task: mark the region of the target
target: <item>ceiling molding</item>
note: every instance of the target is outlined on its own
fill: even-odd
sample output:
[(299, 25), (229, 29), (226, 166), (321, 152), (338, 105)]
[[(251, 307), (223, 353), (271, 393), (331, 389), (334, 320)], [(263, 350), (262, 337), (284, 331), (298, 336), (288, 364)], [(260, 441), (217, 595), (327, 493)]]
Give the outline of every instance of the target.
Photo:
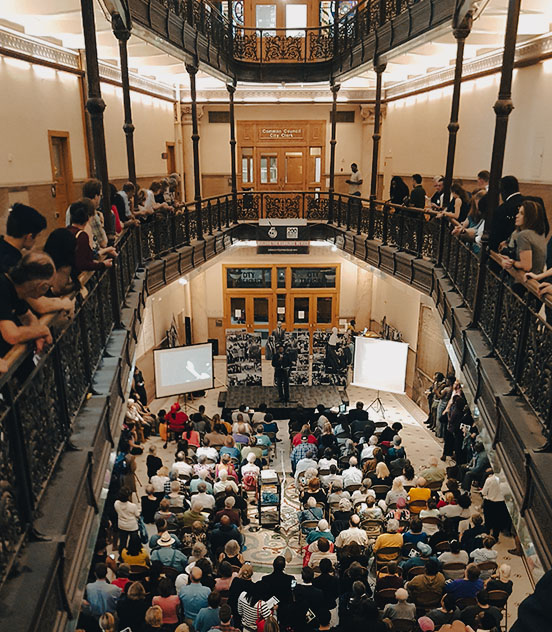
[(77, 52), (54, 45), (4, 27), (0, 27), (0, 47), (5, 50), (30, 57), (34, 59), (48, 62), (57, 65), (66, 67), (71, 70), (80, 70), (79, 60), (79, 56)]
[[(437, 71), (397, 84), (385, 89), (385, 100), (393, 100), (407, 96), (413, 93), (428, 91), (453, 82), (455, 69), (453, 65), (446, 69)], [(552, 55), (552, 34), (546, 34), (528, 42), (519, 44), (516, 48), (515, 63), (520, 64), (534, 62)], [(479, 58), (465, 62), (463, 66), (463, 80), (483, 74), (488, 74), (500, 71), (502, 64), (503, 52), (501, 48), (500, 50)]]

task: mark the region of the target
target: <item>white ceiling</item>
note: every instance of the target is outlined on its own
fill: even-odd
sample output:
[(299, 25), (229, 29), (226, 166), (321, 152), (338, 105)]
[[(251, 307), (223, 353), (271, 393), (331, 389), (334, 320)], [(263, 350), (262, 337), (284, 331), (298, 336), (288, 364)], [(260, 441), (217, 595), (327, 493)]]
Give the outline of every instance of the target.
[[(1, 0), (2, 9), (0, 23), (30, 35), (50, 41), (71, 49), (84, 48), (79, 0)], [(456, 43), (450, 30), (429, 42), (416, 44), (408, 51), (403, 49), (390, 57), (384, 77), (384, 86), (389, 87), (426, 74), (434, 70), (447, 68), (454, 63), (456, 52)], [(188, 76), (182, 61), (133, 34), (128, 44), (129, 66), (140, 74), (170, 85), (179, 85), (184, 92), (189, 86)], [(466, 44), (465, 59), (469, 60), (502, 48), (508, 0), (481, 0), (482, 13), (475, 22)], [(523, 0), (518, 39), (521, 42), (549, 32), (552, 21), (552, 0)], [(118, 65), (118, 44), (100, 5), (97, 1), (95, 7), (98, 53), (101, 60)], [(221, 80), (209, 75), (207, 69), (202, 69), (197, 78), (198, 91), (203, 98), (217, 99), (225, 96), (224, 84)], [(371, 70), (362, 72), (343, 82), (340, 97), (341, 102), (347, 100), (347, 91), (368, 89), (374, 86), (374, 74)], [(314, 85), (292, 85), (294, 95), (301, 91), (307, 96), (310, 91), (320, 92), (321, 85)], [(265, 94), (270, 87), (265, 84), (258, 86), (259, 91)], [(247, 85), (248, 99), (255, 90), (255, 85)], [(274, 85), (279, 97), (285, 100), (285, 95), (279, 93), (282, 86)], [(239, 101), (240, 86), (236, 95)]]

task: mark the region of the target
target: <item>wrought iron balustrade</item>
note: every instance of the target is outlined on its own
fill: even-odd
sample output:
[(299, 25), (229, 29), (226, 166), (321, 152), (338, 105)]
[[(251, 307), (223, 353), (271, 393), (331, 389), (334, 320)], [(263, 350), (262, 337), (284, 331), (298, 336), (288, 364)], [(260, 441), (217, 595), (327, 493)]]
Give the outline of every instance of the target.
[[(270, 77), (261, 70), (265, 66), (275, 72), (285, 80), (292, 80), (294, 68), (310, 65), (314, 67), (308, 73), (302, 72), (303, 80), (317, 81), (328, 77), (346, 65), (363, 63), (374, 57), (379, 40), (376, 34), (379, 29), (390, 27), (397, 21), (403, 21), (397, 34), (396, 44), (402, 43), (413, 35), (431, 28), (435, 17), (436, 24), (451, 17), (455, 0), (364, 0), (333, 22), (310, 27), (272, 28), (259, 28), (230, 20), (220, 12), (219, 6), (202, 0), (130, 0), (129, 5), (133, 20), (190, 54), (199, 61), (203, 61), (235, 78), (249, 80), (256, 77), (263, 81)], [(387, 33), (381, 41), (387, 46), (393, 44)], [(354, 59), (353, 51), (360, 46), (360, 58)], [(426, 3), (428, 11), (418, 11), (417, 6)], [(320, 76), (314, 76), (311, 72), (320, 72)], [(273, 69), (278, 63), (280, 70)], [(370, 37), (375, 41), (368, 44)]]

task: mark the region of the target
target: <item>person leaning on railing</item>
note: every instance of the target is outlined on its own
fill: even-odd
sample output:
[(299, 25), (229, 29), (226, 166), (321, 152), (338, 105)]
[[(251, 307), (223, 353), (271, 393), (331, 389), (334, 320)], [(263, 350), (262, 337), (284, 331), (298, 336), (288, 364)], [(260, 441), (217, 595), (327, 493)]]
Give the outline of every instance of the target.
[(480, 246), (481, 236), (484, 229), (485, 219), (487, 212), (487, 204), (488, 200), (485, 188), (474, 194), (471, 199), (470, 208), (467, 216), (464, 221), (456, 225), (452, 232), (453, 235), (457, 236), (464, 241), (473, 242), (472, 249), (476, 254), (480, 252)]
[(544, 217), (544, 212), (541, 205), (534, 201), (525, 199), (519, 208), (515, 220), (515, 229), (510, 238), (506, 247), (501, 249), (502, 260), (501, 264), (504, 269), (516, 269), (529, 273), (540, 274), (543, 270), (545, 265), (547, 244), (546, 237), (546, 223)]
[(103, 270), (112, 266), (113, 262), (112, 258), (105, 257), (117, 257), (117, 252), (114, 247), (107, 247), (98, 249), (96, 257), (90, 246), (89, 236), (86, 230), (90, 220), (95, 214), (95, 210), (93, 204), (86, 197), (70, 205), (71, 225), (67, 228), (76, 237), (75, 256), (75, 269), (77, 272)]
[(31, 251), (23, 256), (15, 267), (11, 268), (9, 273), (0, 274), (0, 357), (5, 356), (12, 346), (29, 341), (35, 341), (36, 351), (41, 352), (45, 344), (52, 344), (52, 338), (49, 328), (40, 322), (30, 308), (28, 300), (35, 300), (44, 296), (50, 288), (54, 277), (55, 269), (53, 261), (47, 254), (37, 251)]
[[(16, 202), (10, 210), (6, 224), (6, 235), (0, 238), (0, 273), (6, 273), (19, 263), (25, 251), (30, 251), (35, 245), (38, 235), (46, 229), (47, 223), (43, 215), (33, 208)], [(68, 297), (58, 298), (63, 292), (57, 292), (53, 294), (50, 287), (46, 295), (38, 298), (28, 297), (27, 302), (34, 312), (39, 315), (60, 311), (72, 313), (74, 308), (74, 300)], [(57, 280), (57, 273), (53, 280), (55, 284)]]

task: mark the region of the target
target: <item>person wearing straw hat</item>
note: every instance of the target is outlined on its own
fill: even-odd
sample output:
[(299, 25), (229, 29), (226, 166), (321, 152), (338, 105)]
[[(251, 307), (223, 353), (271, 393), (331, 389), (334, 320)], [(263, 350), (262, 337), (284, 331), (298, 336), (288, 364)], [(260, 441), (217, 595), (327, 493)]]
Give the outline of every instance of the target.
[(174, 537), (166, 530), (157, 541), (157, 548), (151, 553), (151, 561), (159, 561), (165, 566), (175, 569), (177, 572), (182, 573), (186, 567), (187, 563), (187, 558), (180, 550), (172, 548), (175, 542)]

